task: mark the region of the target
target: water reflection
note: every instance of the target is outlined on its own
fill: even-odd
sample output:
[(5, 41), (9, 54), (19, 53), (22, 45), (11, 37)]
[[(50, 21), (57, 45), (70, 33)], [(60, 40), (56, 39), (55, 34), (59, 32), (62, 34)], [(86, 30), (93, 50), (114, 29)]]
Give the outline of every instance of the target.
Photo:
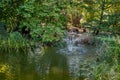
[(41, 54), (38, 55), (37, 53), (33, 53), (32, 57), (31, 58), (31, 54), (27, 53), (22, 53), (24, 52), (18, 53), (14, 53), (14, 51), (10, 53), (0, 53), (0, 70), (4, 70), (2, 71), (0, 71), (0, 80), (71, 80), (69, 75), (67, 61), (66, 57), (64, 55), (54, 52), (57, 50), (54, 48), (45, 48), (45, 50), (44, 54), (41, 55)]
[(67, 61), (66, 57), (60, 54), (55, 52), (56, 50), (57, 52), (56, 48), (47, 48), (46, 50), (45, 48), (45, 53), (39, 61), (39, 65), (38, 63), (39, 67), (38, 65), (37, 68), (38, 66), (37, 71), (40, 75), (41, 77), (41, 79), (48, 80), (69, 80), (69, 75)]
[[(80, 66), (84, 61), (88, 59), (89, 61), (95, 58), (95, 51), (96, 51), (94, 46), (82, 45), (74, 45), (74, 43), (65, 43), (67, 44), (67, 47), (60, 48), (58, 49), (54, 47), (43, 47), (39, 46), (33, 50), (29, 52), (23, 52), (15, 53), (15, 51), (11, 52), (12, 53), (7, 53), (1, 52), (0, 55), (0, 80), (85, 80), (80, 78), (81, 73), (80, 72), (81, 69), (79, 68), (82, 66)], [(71, 44), (72, 44), (71, 48), (68, 49), (68, 46)], [(69, 38), (67, 41), (69, 42)]]

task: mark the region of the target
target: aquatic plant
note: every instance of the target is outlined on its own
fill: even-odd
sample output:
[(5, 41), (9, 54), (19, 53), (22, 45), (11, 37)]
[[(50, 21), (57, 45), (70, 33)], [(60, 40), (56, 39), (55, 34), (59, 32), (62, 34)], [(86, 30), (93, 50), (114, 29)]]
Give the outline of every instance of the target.
[(31, 46), (29, 45), (33, 42), (28, 41), (27, 39), (23, 38), (21, 34), (17, 32), (12, 32), (14, 33), (10, 33), (8, 39), (0, 39), (0, 50), (4, 52), (8, 52), (8, 53), (12, 51), (17, 52), (21, 51), (25, 52), (29, 49), (27, 48)]

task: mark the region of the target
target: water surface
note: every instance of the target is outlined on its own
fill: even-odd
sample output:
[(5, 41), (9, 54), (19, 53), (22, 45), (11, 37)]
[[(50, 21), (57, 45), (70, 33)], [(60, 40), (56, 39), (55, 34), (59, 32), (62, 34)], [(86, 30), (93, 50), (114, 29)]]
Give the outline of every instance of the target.
[(25, 52), (14, 53), (14, 51), (10, 53), (6, 53), (2, 52), (0, 54), (0, 80), (83, 80), (79, 78), (80, 74), (80, 65), (86, 60), (94, 60), (96, 56), (96, 49), (94, 46), (81, 44), (77, 45), (74, 45), (75, 42), (72, 42), (76, 40), (72, 40), (67, 38), (66, 46), (61, 48), (49, 47), (41, 47), (41, 46), (34, 49), (34, 51), (32, 51), (24, 53)]

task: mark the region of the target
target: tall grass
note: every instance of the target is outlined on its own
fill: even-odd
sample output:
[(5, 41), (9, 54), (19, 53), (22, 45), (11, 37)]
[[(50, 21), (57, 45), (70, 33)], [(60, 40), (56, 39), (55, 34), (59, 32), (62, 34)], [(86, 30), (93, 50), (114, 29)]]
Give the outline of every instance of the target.
[(12, 32), (14, 33), (10, 33), (8, 38), (6, 39), (2, 39), (1, 37), (0, 42), (0, 51), (3, 52), (7, 52), (8, 53), (12, 51), (13, 53), (13, 51), (16, 52), (24, 51), (25, 53), (27, 51), (29, 46), (30, 46), (30, 41), (26, 40), (28, 39), (23, 38), (21, 34), (17, 32)]
[(80, 77), (84, 78), (79, 80), (120, 80), (120, 44), (119, 40), (120, 42), (120, 38), (119, 36), (115, 37), (109, 37), (101, 36), (100, 38), (100, 36), (96, 38), (97, 42), (96, 40), (97, 44), (96, 45), (97, 48), (96, 53), (98, 54), (98, 58), (97, 56), (96, 61), (91, 61), (89, 60), (82, 64), (84, 65), (80, 66), (80, 70), (79, 73), (83, 75), (80, 75)]
[(99, 46), (99, 48), (98, 52), (97, 52), (99, 56), (97, 57), (99, 58), (98, 65), (94, 67), (93, 73), (95, 80), (120, 80), (120, 45), (119, 40), (120, 42), (120, 37), (118, 36), (116, 37), (102, 37), (100, 38), (99, 36), (99, 40), (100, 40), (102, 44), (100, 48)]

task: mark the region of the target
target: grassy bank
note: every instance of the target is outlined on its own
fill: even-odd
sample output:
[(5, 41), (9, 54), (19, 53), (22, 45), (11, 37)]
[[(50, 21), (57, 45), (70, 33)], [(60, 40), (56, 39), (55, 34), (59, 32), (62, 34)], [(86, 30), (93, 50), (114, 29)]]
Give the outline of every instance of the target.
[(81, 66), (80, 64), (79, 79), (82, 80), (120, 80), (120, 38), (119, 36), (115, 37), (111, 37), (99, 36), (100, 37), (96, 37), (96, 45), (97, 49), (96, 52), (98, 56), (95, 61), (92, 61), (92, 62), (89, 60), (85, 61)]
[(34, 45), (33, 42), (33, 41), (28, 40), (21, 35), (21, 34), (17, 32), (13, 32), (9, 34), (8, 37), (4, 38), (1, 38), (0, 41), (0, 51), (3, 52), (7, 52), (8, 53), (12, 51), (19, 52), (27, 52), (30, 47)]

